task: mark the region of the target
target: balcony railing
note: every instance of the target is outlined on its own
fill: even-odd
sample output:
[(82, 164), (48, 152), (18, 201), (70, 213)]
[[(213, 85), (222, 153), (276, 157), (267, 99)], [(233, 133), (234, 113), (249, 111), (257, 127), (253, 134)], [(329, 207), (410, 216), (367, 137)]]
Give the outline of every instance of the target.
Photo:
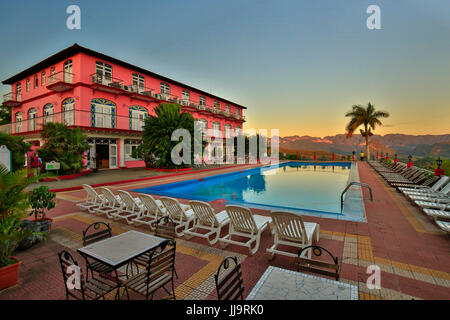
[(62, 71), (48, 76), (48, 82), (47, 89), (55, 91), (60, 92), (66, 91), (72, 89), (73, 87), (74, 74), (71, 73), (66, 71)]
[(94, 112), (77, 110), (69, 110), (69, 111), (47, 115), (30, 119), (27, 119), (4, 126), (0, 126), (0, 131), (10, 134), (24, 134), (32, 132), (40, 131), (46, 123), (54, 122), (55, 123), (63, 123), (69, 126), (75, 126), (98, 129), (116, 129), (136, 131), (143, 131), (144, 119), (135, 117), (113, 115), (109, 113)]
[(17, 93), (13, 92), (11, 92), (4, 95), (3, 96), (3, 104), (7, 106), (11, 106), (12, 107), (17, 106), (21, 104), (21, 94), (17, 95)]

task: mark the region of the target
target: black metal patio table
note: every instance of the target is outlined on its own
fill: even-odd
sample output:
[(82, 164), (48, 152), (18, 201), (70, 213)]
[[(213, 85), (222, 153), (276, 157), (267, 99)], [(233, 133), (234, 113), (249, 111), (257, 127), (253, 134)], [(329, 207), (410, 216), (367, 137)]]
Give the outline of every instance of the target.
[[(168, 239), (132, 230), (89, 245), (78, 249), (77, 252), (78, 252), (85, 257), (88, 257), (105, 264), (115, 270), (129, 263), (137, 257), (143, 254), (151, 251), (156, 248), (159, 244)], [(119, 279), (116, 280), (120, 285)]]

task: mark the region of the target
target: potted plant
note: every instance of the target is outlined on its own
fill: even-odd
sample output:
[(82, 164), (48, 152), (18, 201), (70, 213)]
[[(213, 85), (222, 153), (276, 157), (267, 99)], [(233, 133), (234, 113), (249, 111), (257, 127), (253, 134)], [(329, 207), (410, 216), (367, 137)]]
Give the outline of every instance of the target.
[(25, 249), (30, 247), (34, 244), (45, 239), (41, 234), (48, 234), (51, 229), (52, 219), (46, 217), (46, 210), (50, 210), (55, 207), (55, 193), (50, 192), (48, 186), (43, 186), (34, 189), (28, 193), (28, 200), (32, 209), (29, 216), (34, 215), (34, 221), (28, 220), (23, 220), (21, 227), (34, 231), (34, 233), (25, 238), (20, 244), (20, 249)]
[(26, 217), (26, 211), (29, 206), (27, 194), (24, 190), (28, 185), (36, 181), (39, 177), (28, 177), (26, 169), (19, 170), (11, 173), (0, 163), (0, 256), (0, 290), (16, 284), (18, 279), (18, 270), (21, 262), (12, 256), (13, 253), (23, 239), (33, 234), (33, 230), (26, 229), (21, 227), (21, 223)]

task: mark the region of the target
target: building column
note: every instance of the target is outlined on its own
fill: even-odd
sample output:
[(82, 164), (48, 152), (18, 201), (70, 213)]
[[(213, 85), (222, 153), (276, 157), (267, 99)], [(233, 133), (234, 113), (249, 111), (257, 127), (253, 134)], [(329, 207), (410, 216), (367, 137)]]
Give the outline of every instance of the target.
[(119, 168), (124, 168), (125, 166), (125, 149), (124, 138), (119, 138)]

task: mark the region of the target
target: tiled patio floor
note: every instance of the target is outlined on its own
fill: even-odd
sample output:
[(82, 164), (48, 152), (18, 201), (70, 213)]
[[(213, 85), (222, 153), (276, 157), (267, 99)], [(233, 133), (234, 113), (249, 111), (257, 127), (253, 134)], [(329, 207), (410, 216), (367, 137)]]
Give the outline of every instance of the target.
[[(450, 299), (450, 238), (436, 228), (433, 222), (412, 205), (400, 194), (390, 187), (365, 163), (359, 163), (360, 180), (371, 185), (375, 201), (364, 200), (367, 223), (328, 219), (305, 216), (305, 221), (314, 221), (320, 224), (320, 244), (328, 249), (341, 259), (341, 281), (358, 285), (360, 299)], [(65, 295), (62, 277), (56, 253), (65, 248), (75, 250), (81, 246), (81, 231), (92, 222), (107, 219), (79, 211), (75, 204), (85, 197), (84, 191), (77, 190), (57, 193), (59, 205), (48, 215), (54, 218), (53, 229), (47, 241), (25, 251), (14, 254), (23, 262), (20, 268), (20, 278), (17, 286), (0, 292), (0, 299), (65, 299)], [(226, 255), (235, 255), (241, 260), (245, 289), (244, 296), (248, 294), (269, 265), (287, 269), (295, 270), (294, 258), (277, 256), (272, 262), (268, 260), (265, 251), (273, 242), (273, 237), (268, 231), (263, 233), (259, 251), (253, 256), (248, 256), (248, 250), (231, 244), (223, 251), (218, 243), (211, 248), (204, 239), (177, 239), (176, 267), (179, 277), (175, 283), (177, 299), (216, 299), (213, 275), (221, 261)], [(113, 191), (121, 189), (128, 190), (158, 184), (211, 175), (216, 173), (212, 171), (187, 175), (110, 186)], [(369, 276), (366, 272), (368, 266), (375, 264), (381, 268), (381, 290), (369, 290), (366, 285), (366, 281)], [(132, 229), (149, 232), (145, 227), (135, 227), (112, 221), (113, 233), (119, 233)], [(223, 202), (219, 200), (211, 203), (216, 210), (223, 209)], [(254, 209), (254, 213), (268, 215), (268, 211)], [(222, 172), (237, 170), (233, 168)], [(82, 257), (76, 256), (80, 262)]]

